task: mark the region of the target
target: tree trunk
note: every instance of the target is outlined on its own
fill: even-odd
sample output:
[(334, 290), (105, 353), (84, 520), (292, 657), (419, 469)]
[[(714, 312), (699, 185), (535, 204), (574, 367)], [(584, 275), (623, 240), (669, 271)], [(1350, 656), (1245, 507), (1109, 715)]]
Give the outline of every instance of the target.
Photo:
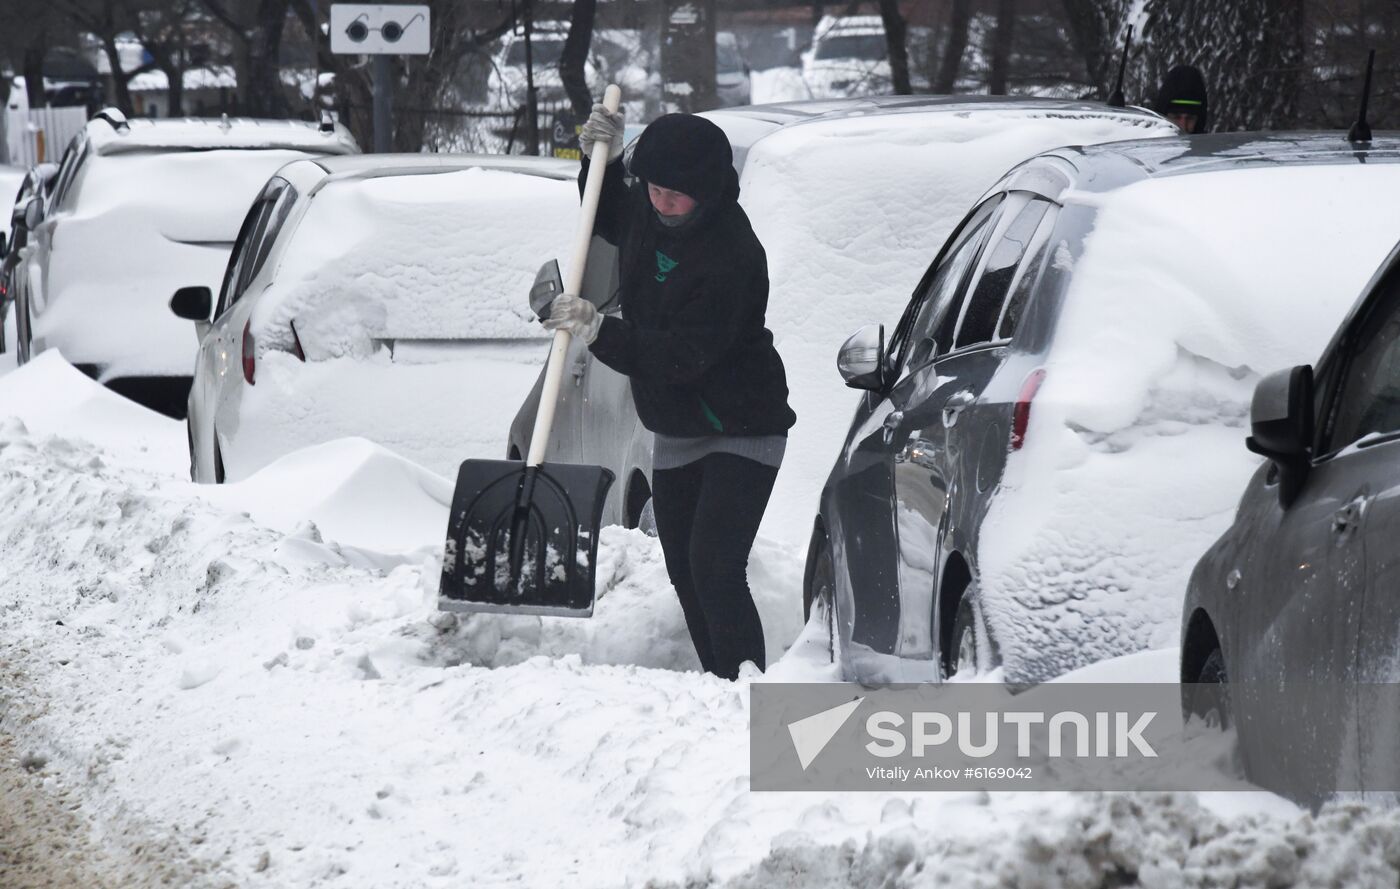
[(597, 0), (575, 0), (572, 6), (569, 31), (559, 63), (561, 79), (575, 116), (583, 120), (590, 114), (593, 101), (586, 78), (585, 65), (590, 47), (596, 13)]
[(907, 24), (899, 9), (898, 0), (879, 0), (879, 6), (887, 43), (887, 53), (891, 70), (893, 92), (898, 95), (908, 95), (912, 93), (910, 81), (907, 39)]
[(183, 103), (183, 68), (172, 64), (161, 65), (159, 69), (166, 74), (168, 82), (167, 101), (168, 105), (167, 116), (172, 117), (179, 117), (184, 116)]
[(933, 92), (941, 94), (953, 94), (967, 45), (971, 16), (971, 0), (952, 0), (951, 20), (936, 80), (933, 86)]
[[(1124, 0), (1063, 0), (1073, 42), (1084, 63), (1085, 74), (1100, 98), (1106, 98), (1109, 92), (1118, 32), (1126, 13)], [(1193, 40), (1197, 35), (1186, 35)]]
[(992, 46), (988, 84), (990, 95), (1005, 95), (1007, 91), (1007, 84), (1011, 53), (1014, 37), (1015, 10), (1016, 0), (998, 0), (997, 9), (997, 24)]
[(102, 35), (101, 39), (104, 52), (108, 59), (110, 68), (115, 102), (117, 107), (124, 115), (134, 116), (134, 109), (128, 87), (128, 78), (121, 65), (120, 55), (115, 40), (115, 34), (108, 33)]
[(254, 117), (284, 118), (289, 116), (290, 111), (280, 79), (280, 48), (290, 0), (261, 0), (257, 13), (256, 24), (246, 44), (247, 74), (248, 83), (245, 92), (246, 113)]
[(47, 98), (44, 90), (43, 75), (43, 64), (48, 35), (42, 32), (24, 49), (23, 66), (28, 104), (31, 109), (44, 108), (47, 104)]

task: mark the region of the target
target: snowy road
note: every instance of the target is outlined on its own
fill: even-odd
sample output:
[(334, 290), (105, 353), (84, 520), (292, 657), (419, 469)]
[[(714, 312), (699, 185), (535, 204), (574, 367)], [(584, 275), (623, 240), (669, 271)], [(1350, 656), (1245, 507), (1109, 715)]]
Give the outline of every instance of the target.
[[(1400, 813), (1337, 805), (1314, 819), (1270, 794), (757, 794), (748, 792), (747, 708), (752, 677), (733, 684), (699, 674), (654, 540), (618, 528), (605, 531), (599, 563), (605, 590), (594, 621), (446, 617), (433, 608), (438, 563), (433, 541), (376, 552), (365, 537), (374, 525), (433, 528), (440, 505), (397, 457), (363, 443), (336, 443), (316, 452), (318, 464), (338, 468), (299, 488), (287, 480), (211, 494), (182, 480), (182, 430), (96, 389), (59, 361), (44, 360), (0, 380), (0, 430), (0, 578), (0, 664), (27, 680), (0, 684), (0, 728), (20, 755), (43, 758), (44, 791), (57, 806), (71, 799), (113, 868), (183, 862), (175, 884), (263, 887), (597, 886), (1059, 886), (1389, 885), (1400, 875)], [(751, 568), (775, 653), (799, 634), (801, 553), (763, 542)], [(783, 679), (830, 679), (822, 641), (803, 635), (768, 675)], [(1119, 668), (1170, 673), (1171, 652)]]

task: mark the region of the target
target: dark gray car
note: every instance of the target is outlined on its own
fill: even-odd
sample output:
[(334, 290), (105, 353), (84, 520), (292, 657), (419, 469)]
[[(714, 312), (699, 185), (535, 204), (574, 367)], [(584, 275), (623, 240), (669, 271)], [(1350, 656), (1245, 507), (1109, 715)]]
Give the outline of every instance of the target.
[[(981, 671), (1000, 665), (1009, 681), (1038, 681), (1113, 654), (1126, 654), (1152, 645), (1136, 623), (1143, 608), (1163, 609), (1164, 621), (1174, 621), (1178, 602), (1150, 602), (1111, 582), (1083, 590), (1083, 568), (1061, 572), (1071, 580), (1061, 589), (1040, 586), (988, 588), (983, 582), (984, 521), (1003, 492), (1008, 460), (1026, 445), (1034, 400), (1046, 377), (1060, 372), (1051, 348), (1069, 334), (1064, 319), (1090, 320), (1064, 310), (1075, 277), (1085, 275), (1085, 245), (1114, 219), (1101, 213), (1116, 191), (1150, 179), (1328, 164), (1363, 194), (1381, 166), (1398, 160), (1394, 139), (1353, 147), (1336, 134), (1256, 134), (1116, 144), (1050, 152), (1015, 169), (978, 204), (938, 254), (892, 333), (873, 325), (856, 333), (840, 351), (839, 364), (849, 386), (867, 390), (824, 490), (809, 549), (805, 587), (807, 608), (818, 606), (845, 676), (864, 682), (939, 680), (969, 666)], [(1320, 652), (1351, 629), (1330, 626), (1343, 618), (1326, 596), (1299, 618), (1298, 634), (1310, 633)], [(1319, 507), (1319, 528), (1354, 527), (1355, 491)], [(1278, 571), (1317, 560), (1329, 537), (1304, 548), (1297, 540), (1278, 549)], [(1061, 431), (1046, 429), (1041, 438), (1066, 434), (1087, 451), (1111, 452), (1122, 444), (1069, 424)], [(1308, 220), (1330, 231), (1349, 219), (1348, 210), (1329, 195), (1298, 205), (1333, 221)], [(1162, 466), (1161, 497), (1194, 483), (1194, 473)], [(1240, 195), (1217, 176), (1201, 193), (1225, 207)], [(1270, 311), (1267, 293), (1242, 304), (1256, 315)], [(1184, 430), (1203, 421), (1188, 410), (1172, 421)], [(1114, 558), (1107, 546), (1087, 553), (1087, 562)], [(1218, 368), (1221, 379), (1239, 379), (1251, 370)], [(1192, 206), (1193, 219), (1211, 215), (1211, 204)], [(1259, 631), (1280, 612), (1261, 609)], [(1269, 596), (1283, 595), (1282, 586), (1261, 580)], [(1317, 300), (1349, 301), (1349, 295), (1318, 293)], [(1058, 528), (1051, 532), (1068, 541), (1076, 529)], [(1203, 571), (1214, 579), (1219, 556)], [(1133, 300), (1132, 290), (1121, 290), (1115, 300)], [(1092, 611), (1078, 600), (1098, 596)], [(1240, 242), (1264, 236), (1244, 230)], [(1170, 546), (1147, 540), (1148, 551)]]
[(1191, 577), (1183, 612), (1181, 671), (1184, 709), (1204, 716), (1215, 715), (1238, 730), (1239, 750), (1250, 779), (1303, 800), (1318, 800), (1338, 789), (1397, 788), (1396, 700), (1400, 670), (1400, 360), (1400, 251), (1398, 247), (1377, 273), (1317, 363), (1276, 372), (1259, 383), (1252, 403), (1250, 449), (1267, 458), (1247, 485), (1232, 526), (1200, 560)]

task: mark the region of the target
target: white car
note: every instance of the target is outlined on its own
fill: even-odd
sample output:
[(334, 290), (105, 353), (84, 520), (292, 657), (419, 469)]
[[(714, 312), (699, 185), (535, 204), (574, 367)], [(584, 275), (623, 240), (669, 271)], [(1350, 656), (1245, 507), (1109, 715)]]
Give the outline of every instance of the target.
[(187, 327), (171, 317), (164, 304), (177, 286), (218, 286), (242, 217), (270, 175), (291, 160), (359, 152), (351, 134), (338, 124), (238, 119), (127, 119), (112, 108), (98, 114), (68, 146), (56, 178), (43, 196), (30, 197), (25, 209), (28, 234), (14, 293), (22, 359), (48, 349), (59, 349), (69, 362), (114, 390), (178, 418), (183, 414), (196, 347)]
[(751, 81), (750, 70), (741, 53), (736, 35), (732, 32), (718, 32), (716, 36), (716, 95), (722, 107), (749, 105), (751, 99)]
[(0, 255), (5, 254), (5, 247), (11, 233), (11, 211), (16, 202), (16, 198), (26, 175), (26, 171), (23, 167), (7, 165), (0, 165), (0, 207), (4, 208), (0, 215)]
[(814, 30), (812, 46), (803, 56), (803, 77), (813, 99), (885, 95), (891, 92), (892, 82), (887, 40), (880, 16), (824, 16)]
[(549, 341), (529, 308), (528, 295), (540, 264), (565, 256), (578, 216), (577, 162), (532, 157), (422, 154), (327, 158), (289, 163), (268, 180), (245, 218), (218, 293), (196, 281), (176, 292), (169, 305), (176, 315), (195, 322), (201, 344), (187, 406), (192, 478), (198, 482), (238, 481), (293, 450), (339, 438), (365, 437), (443, 476), (454, 477), (462, 458), (499, 453), (502, 428), (544, 361)]
[[(592, 94), (599, 95), (607, 84), (616, 83), (622, 88), (624, 101), (641, 98), (648, 87), (650, 55), (644, 47), (640, 33), (634, 30), (602, 29), (594, 33), (585, 64), (585, 77)], [(541, 105), (567, 104), (567, 96), (560, 73), (559, 65), (568, 32), (567, 22), (537, 22), (533, 29), (530, 48), (537, 99)], [(505, 38), (488, 77), (488, 100), (498, 108), (521, 108), (527, 103), (526, 43), (523, 34), (511, 33)]]

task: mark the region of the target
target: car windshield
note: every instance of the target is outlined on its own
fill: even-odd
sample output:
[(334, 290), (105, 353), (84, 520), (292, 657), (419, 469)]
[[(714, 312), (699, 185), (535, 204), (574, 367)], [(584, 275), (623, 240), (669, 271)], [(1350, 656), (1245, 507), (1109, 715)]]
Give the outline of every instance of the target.
[[(565, 41), (563, 39), (534, 35), (531, 42), (532, 60), (535, 67), (550, 66), (557, 65), (562, 54)], [(507, 52), (505, 64), (509, 66), (523, 67), (526, 62), (526, 40), (522, 37), (514, 41)]]
[(818, 43), (815, 58), (819, 60), (840, 59), (859, 59), (873, 61), (885, 60), (887, 49), (885, 37), (880, 34), (851, 34), (830, 36), (822, 39)]

